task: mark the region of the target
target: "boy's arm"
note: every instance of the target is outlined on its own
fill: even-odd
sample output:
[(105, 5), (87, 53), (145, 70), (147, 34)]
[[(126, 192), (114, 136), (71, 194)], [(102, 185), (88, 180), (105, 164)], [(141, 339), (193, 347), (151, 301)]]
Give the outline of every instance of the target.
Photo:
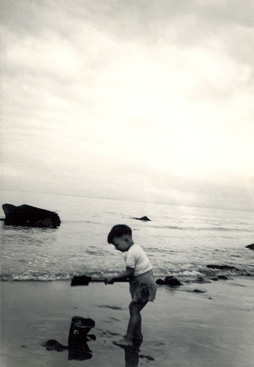
[(134, 268), (128, 267), (127, 266), (125, 271), (118, 274), (112, 277), (110, 277), (106, 278), (106, 284), (113, 284), (115, 280), (120, 280), (132, 277), (134, 273)]

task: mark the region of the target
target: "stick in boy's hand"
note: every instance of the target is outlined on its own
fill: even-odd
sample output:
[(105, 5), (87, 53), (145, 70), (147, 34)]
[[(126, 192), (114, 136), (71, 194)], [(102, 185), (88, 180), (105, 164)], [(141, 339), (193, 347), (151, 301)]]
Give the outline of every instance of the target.
[[(73, 277), (71, 282), (71, 286), (88, 286), (90, 282), (97, 283), (112, 284), (115, 282), (128, 282), (128, 280), (126, 279), (113, 280), (113, 277), (110, 277), (106, 279), (91, 279), (93, 278), (85, 275), (81, 275), (83, 276), (75, 276)], [(111, 281), (108, 280), (112, 279), (111, 280)]]
[(106, 286), (108, 284), (113, 284), (115, 281), (113, 277), (107, 277), (109, 278), (105, 278), (105, 282)]

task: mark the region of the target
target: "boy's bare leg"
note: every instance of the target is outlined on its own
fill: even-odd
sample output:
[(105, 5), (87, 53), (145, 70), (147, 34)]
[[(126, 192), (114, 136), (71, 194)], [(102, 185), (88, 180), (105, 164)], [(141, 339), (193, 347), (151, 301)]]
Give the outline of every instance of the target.
[(141, 329), (141, 322), (142, 322), (140, 318), (140, 321), (136, 327), (134, 333), (134, 339), (139, 339), (139, 340), (143, 339), (143, 337)]
[(127, 333), (125, 337), (126, 340), (132, 342), (133, 338), (135, 334), (140, 338), (142, 337), (141, 330), (141, 315), (140, 313), (147, 303), (148, 302), (140, 303), (131, 302), (129, 306), (130, 314), (129, 325), (128, 323)]
[(122, 339), (118, 341), (113, 341), (113, 343), (119, 346), (127, 347), (129, 346), (133, 346), (133, 339), (135, 336), (139, 339), (142, 339), (141, 328), (141, 316), (140, 312), (144, 307), (147, 303), (148, 302), (140, 303), (131, 302), (129, 306), (130, 313), (130, 317), (128, 325), (127, 332), (126, 336)]

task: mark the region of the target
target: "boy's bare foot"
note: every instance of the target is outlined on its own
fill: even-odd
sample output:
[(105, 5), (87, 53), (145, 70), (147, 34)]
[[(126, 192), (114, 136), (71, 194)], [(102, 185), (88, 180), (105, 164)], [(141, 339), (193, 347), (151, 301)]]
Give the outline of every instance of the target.
[(118, 346), (125, 347), (132, 347), (133, 345), (132, 341), (128, 340), (124, 338), (123, 338), (118, 341), (113, 341), (113, 345), (114, 344)]

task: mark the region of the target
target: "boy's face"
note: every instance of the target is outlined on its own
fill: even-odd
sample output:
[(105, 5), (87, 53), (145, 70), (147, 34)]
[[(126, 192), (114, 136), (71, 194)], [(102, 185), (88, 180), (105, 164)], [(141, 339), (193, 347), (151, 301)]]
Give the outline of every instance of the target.
[(133, 243), (133, 242), (130, 236), (128, 235), (124, 235), (120, 237), (114, 237), (113, 240), (113, 245), (114, 245), (116, 250), (123, 252), (129, 251), (128, 250)]

